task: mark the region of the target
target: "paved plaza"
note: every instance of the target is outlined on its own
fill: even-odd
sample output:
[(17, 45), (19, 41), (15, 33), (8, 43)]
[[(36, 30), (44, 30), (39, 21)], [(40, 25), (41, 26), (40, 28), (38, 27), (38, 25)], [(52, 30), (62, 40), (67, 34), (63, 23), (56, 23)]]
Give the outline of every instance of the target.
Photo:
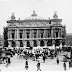
[[(62, 59), (63, 58), (62, 54), (58, 56), (60, 61), (59, 65), (57, 65), (56, 60), (56, 58), (52, 59), (48, 58), (50, 59), (46, 59), (46, 62), (44, 64), (42, 58), (41, 57), (37, 60), (39, 60), (41, 64), (41, 70), (44, 71), (64, 71)], [(6, 71), (6, 72), (9, 71), (26, 71), (26, 70), (25, 69), (25, 59), (21, 58), (20, 58), (15, 55), (12, 59), (11, 57), (11, 62), (10, 66), (6, 67), (6, 64), (1, 64), (0, 66), (1, 72)], [(37, 66), (36, 68), (37, 62), (38, 61), (33, 61), (32, 59), (28, 59), (29, 67), (29, 69), (27, 71), (33, 71), (37, 71)], [(66, 62), (67, 67), (67, 71), (71, 70), (69, 68), (69, 64), (70, 63)], [(64, 54), (65, 54), (65, 53), (64, 52)]]

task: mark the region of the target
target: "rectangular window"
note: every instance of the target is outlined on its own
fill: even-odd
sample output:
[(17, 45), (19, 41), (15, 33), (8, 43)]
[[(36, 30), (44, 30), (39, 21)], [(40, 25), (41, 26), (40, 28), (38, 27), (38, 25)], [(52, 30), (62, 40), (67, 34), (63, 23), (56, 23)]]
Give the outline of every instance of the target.
[(12, 33), (12, 37), (14, 40), (14, 33)]
[(58, 37), (58, 32), (56, 32), (56, 37)]
[(34, 33), (34, 38), (36, 38), (36, 33)]
[(20, 38), (22, 38), (22, 33), (20, 33)]
[(29, 33), (27, 33), (27, 38), (29, 38)]

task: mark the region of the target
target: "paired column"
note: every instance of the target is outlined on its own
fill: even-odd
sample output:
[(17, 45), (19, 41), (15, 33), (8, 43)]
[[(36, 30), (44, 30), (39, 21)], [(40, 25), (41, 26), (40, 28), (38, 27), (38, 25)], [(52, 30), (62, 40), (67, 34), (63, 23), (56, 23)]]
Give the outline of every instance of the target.
[(37, 31), (37, 37), (38, 39), (39, 32), (38, 28)]
[(15, 30), (15, 39), (17, 39), (17, 30)]
[(10, 39), (10, 30), (8, 30), (8, 39)]
[(17, 39), (19, 39), (19, 30), (17, 28)]
[(53, 28), (51, 31), (51, 36), (53, 39)]
[(23, 30), (23, 40), (25, 37), (25, 30)]
[(30, 30), (30, 36), (28, 37), (32, 38), (32, 30)]
[(43, 38), (45, 38), (46, 30), (44, 28)]

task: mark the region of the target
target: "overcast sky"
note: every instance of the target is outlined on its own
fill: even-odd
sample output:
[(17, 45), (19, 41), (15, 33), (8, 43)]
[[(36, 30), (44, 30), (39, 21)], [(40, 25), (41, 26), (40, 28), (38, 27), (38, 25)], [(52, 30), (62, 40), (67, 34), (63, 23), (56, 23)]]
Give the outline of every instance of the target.
[(10, 19), (12, 13), (14, 12), (17, 20), (20, 16), (21, 19), (23, 19), (30, 16), (32, 13), (34, 9), (38, 15), (45, 18), (50, 18), (48, 17), (53, 18), (54, 11), (57, 11), (58, 17), (62, 19), (62, 24), (65, 25), (66, 25), (66, 29), (67, 33), (72, 33), (72, 0), (1, 0), (3, 1), (0, 0), (0, 35), (4, 34), (3, 33), (3, 27), (6, 26), (7, 26), (7, 25), (6, 21)]

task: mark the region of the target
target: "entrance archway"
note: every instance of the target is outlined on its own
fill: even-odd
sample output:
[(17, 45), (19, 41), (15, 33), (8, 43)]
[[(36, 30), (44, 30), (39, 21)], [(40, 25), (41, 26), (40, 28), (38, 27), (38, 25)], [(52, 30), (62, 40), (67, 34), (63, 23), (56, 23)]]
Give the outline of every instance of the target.
[(55, 46), (59, 46), (60, 45), (60, 41), (59, 40), (55, 40)]
[(23, 43), (24, 42), (20, 41), (20, 47), (23, 47)]
[(40, 42), (40, 46), (44, 46), (44, 41), (42, 39)]
[(47, 42), (47, 46), (52, 46), (52, 40), (48, 40)]
[(15, 47), (16, 45), (15, 41), (12, 41), (12, 47)]
[(30, 43), (31, 42), (27, 41), (27, 47), (30, 47)]
[(34, 47), (37, 47), (37, 43), (35, 39), (34, 42)]

